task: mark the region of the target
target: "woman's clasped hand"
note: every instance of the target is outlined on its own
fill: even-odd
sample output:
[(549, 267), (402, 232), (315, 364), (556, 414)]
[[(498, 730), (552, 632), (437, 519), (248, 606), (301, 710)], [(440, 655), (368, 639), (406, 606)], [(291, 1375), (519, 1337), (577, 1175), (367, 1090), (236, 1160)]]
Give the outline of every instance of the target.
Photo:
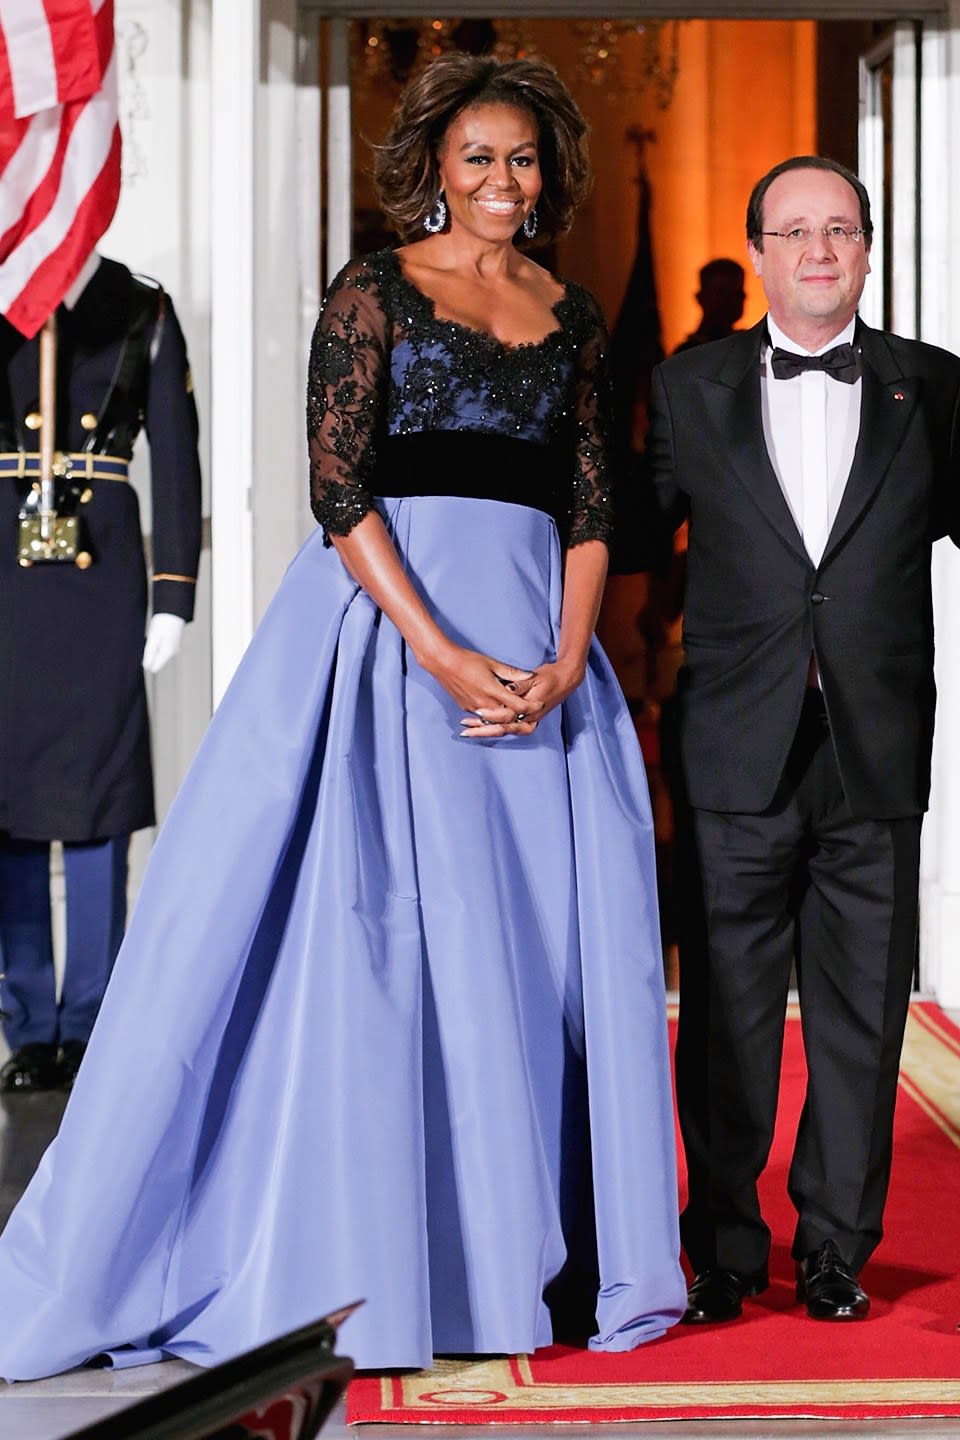
[(533, 670), (523, 670), (485, 654), (452, 644), (426, 667), (463, 709), (460, 737), (474, 739), (494, 739), (507, 735), (529, 735), (534, 733), (540, 720), (572, 693), (583, 679), (583, 667), (575, 668), (560, 661), (547, 662)]

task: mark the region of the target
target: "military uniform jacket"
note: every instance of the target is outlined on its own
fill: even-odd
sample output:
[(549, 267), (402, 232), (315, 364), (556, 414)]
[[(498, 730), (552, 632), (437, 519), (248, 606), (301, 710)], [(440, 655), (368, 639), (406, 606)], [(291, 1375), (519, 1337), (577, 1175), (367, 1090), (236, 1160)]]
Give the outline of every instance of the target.
[[(149, 596), (137, 495), (126, 479), (91, 479), (88, 499), (79, 508), (93, 563), (85, 570), (63, 561), (22, 568), (17, 559), (18, 513), (31, 481), (0, 474), (0, 829), (19, 839), (84, 841), (127, 833), (154, 822), (152, 771), (142, 657)], [(202, 524), (196, 414), (183, 335), (168, 297), (156, 284), (135, 279), (124, 265), (103, 258), (73, 310), (58, 310), (57, 449), (128, 458), (141, 425), (149, 440), (152, 490), (153, 610), (192, 618)], [(27, 422), (39, 409), (38, 341), (28, 341), (0, 318), (0, 453), (37, 452), (37, 435)]]
[(653, 375), (648, 462), (664, 510), (675, 521), (689, 514), (690, 524), (684, 623), (685, 666), (679, 681), (681, 744), (691, 803), (709, 810), (759, 814), (773, 804), (799, 722), (811, 653), (815, 654), (847, 804), (856, 818), (891, 819), (920, 814), (928, 802), (935, 697), (930, 545), (944, 535), (960, 544), (960, 359), (947, 352), (857, 323), (855, 341), (862, 353), (860, 434), (844, 494), (819, 566), (811, 563), (766, 449), (761, 411), (760, 358), (765, 325), (669, 358)]

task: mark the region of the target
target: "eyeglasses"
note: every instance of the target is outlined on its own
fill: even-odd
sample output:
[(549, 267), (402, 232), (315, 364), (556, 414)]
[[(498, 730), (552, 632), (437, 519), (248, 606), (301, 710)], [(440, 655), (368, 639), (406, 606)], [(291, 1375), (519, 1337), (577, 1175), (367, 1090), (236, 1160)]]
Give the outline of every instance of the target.
[(863, 239), (865, 233), (863, 228), (834, 225), (814, 228), (804, 227), (795, 227), (786, 232), (774, 231), (760, 232), (765, 236), (769, 236), (783, 239), (788, 246), (799, 248), (808, 246), (816, 234), (821, 234), (827, 243), (842, 246), (855, 245)]

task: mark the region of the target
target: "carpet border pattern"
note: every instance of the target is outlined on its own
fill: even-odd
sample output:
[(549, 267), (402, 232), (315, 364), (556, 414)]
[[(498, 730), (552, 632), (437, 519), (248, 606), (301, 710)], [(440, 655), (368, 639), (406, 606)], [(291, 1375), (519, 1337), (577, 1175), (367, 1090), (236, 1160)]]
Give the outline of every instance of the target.
[[(714, 1419), (807, 1419), (960, 1418), (960, 1377), (920, 1378), (733, 1382), (552, 1384), (536, 1379), (529, 1356), (443, 1359), (429, 1372), (359, 1376), (349, 1388), (347, 1423), (513, 1424)], [(960, 1032), (933, 1002), (917, 1001), (911, 1007), (902, 1059), (901, 1087), (940, 1132), (960, 1151)], [(789, 1007), (790, 1019), (798, 1016), (796, 1005)], [(957, 1366), (960, 1370), (960, 1338), (958, 1334)]]

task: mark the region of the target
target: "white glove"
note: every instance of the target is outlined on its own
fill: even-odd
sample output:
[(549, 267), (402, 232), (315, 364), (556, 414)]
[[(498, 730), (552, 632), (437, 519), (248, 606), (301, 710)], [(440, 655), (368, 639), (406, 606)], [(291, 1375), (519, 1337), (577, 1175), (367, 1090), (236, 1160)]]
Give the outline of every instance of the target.
[(157, 674), (179, 651), (185, 622), (181, 617), (168, 613), (157, 613), (150, 619), (142, 659), (143, 669), (150, 674)]

